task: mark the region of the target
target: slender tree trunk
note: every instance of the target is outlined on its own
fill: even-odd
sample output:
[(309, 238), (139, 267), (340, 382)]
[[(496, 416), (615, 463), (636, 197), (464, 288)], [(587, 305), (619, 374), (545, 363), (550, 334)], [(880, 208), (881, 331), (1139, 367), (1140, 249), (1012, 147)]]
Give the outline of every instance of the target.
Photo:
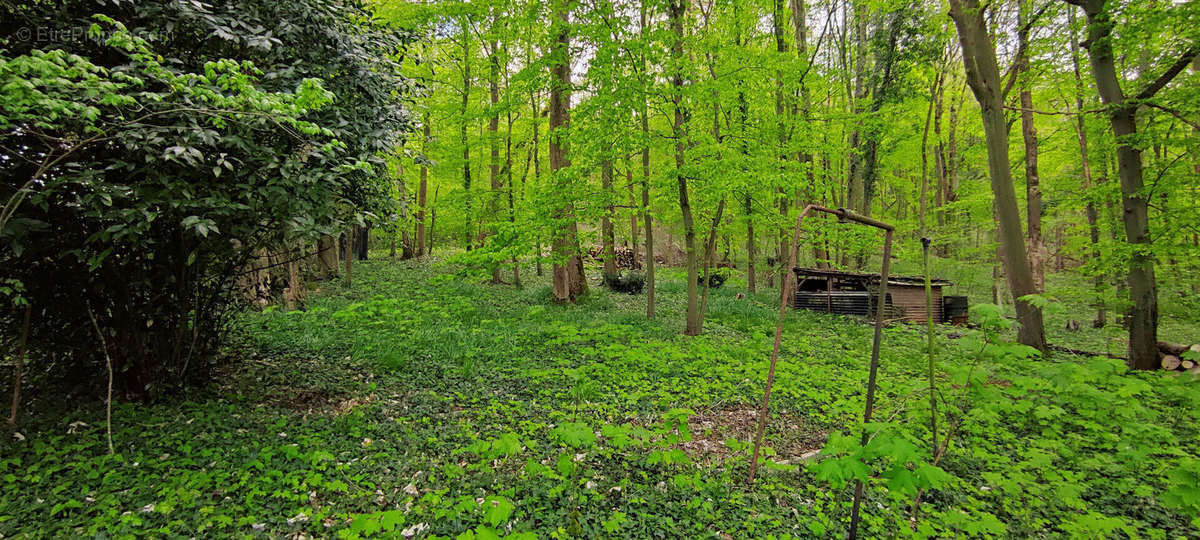
[[(787, 113), (784, 83), (785, 75), (781, 69), (775, 72), (775, 106), (778, 152), (778, 165), (780, 172), (781, 182), (786, 170), (788, 138), (787, 127)], [(773, 5), (772, 18), (773, 34), (777, 51), (782, 58), (789, 48), (785, 38), (784, 7), (784, 0), (774, 0)], [(784, 289), (784, 264), (787, 240), (786, 225), (776, 230), (776, 262), (774, 270), (780, 275), (780, 286), (779, 290), (781, 297)], [(787, 222), (788, 197), (783, 187), (777, 187), (776, 201), (783, 224)], [(773, 286), (773, 277), (769, 286)]]
[(420, 165), (418, 194), (416, 216), (416, 245), (415, 256), (420, 257), (426, 256), (425, 221), (425, 215), (427, 192), (428, 166), (428, 142), (430, 138), (430, 128), (428, 115), (423, 121), (423, 136), (422, 140), (423, 158)]
[[(654, 225), (650, 211), (650, 136), (647, 99), (644, 91), (642, 99), (640, 119), (643, 144), (641, 152), (642, 166), (642, 208), (645, 233), (645, 285), (647, 292), (647, 317), (652, 319), (655, 315), (655, 248), (653, 232)], [(640, 5), (640, 21), (639, 32), (643, 40), (647, 39), (647, 9), (646, 0), (641, 0)], [(650, 82), (645, 54), (641, 55), (641, 73), (643, 89), (647, 90)]]
[(744, 198), (744, 207), (747, 224), (747, 238), (746, 242), (747, 260), (747, 288), (750, 293), (756, 292), (756, 282), (755, 259), (756, 255), (754, 231), (752, 198), (747, 194)]
[(10, 414), (8, 421), (9, 429), (15, 429), (19, 412), (22, 383), (25, 367), (24, 363), (31, 323), (32, 304), (27, 303), (24, 312), (21, 332), (17, 347), (17, 353), (14, 361), (12, 395)]
[[(530, 99), (532, 118), (532, 157), (534, 169), (534, 183), (540, 185), (541, 176), (540, 145), (540, 114), (541, 108), (537, 102), (537, 95), (535, 91), (531, 90), (530, 95)], [(535, 260), (535, 274), (540, 277), (544, 275), (543, 263), (542, 240), (540, 233), (538, 238), (535, 242), (536, 255)]]
[(1029, 67), (1029, 24), (1028, 4), (1027, 0), (1019, 0), (1018, 19), (1018, 67), (1016, 75), (1019, 82), (1019, 98), (1021, 106), (1021, 129), (1024, 146), (1024, 157), (1026, 186), (1027, 232), (1028, 251), (1035, 287), (1038, 292), (1044, 292), (1044, 272), (1046, 253), (1042, 230), (1042, 199), (1038, 166), (1038, 150), (1037, 131), (1034, 122), (1031, 84), (1028, 77)]
[(673, 38), (670, 54), (674, 68), (670, 76), (672, 92), (671, 97), (674, 113), (673, 129), (675, 169), (673, 173), (678, 184), (679, 203), (684, 231), (687, 262), (687, 302), (685, 335), (698, 335), (702, 332), (699, 308), (699, 289), (698, 256), (696, 248), (696, 236), (686, 174), (683, 169), (686, 162), (685, 154), (687, 135), (686, 118), (688, 113), (683, 102), (684, 75), (683, 70), (683, 43), (684, 37), (683, 20), (687, 7), (687, 0), (669, 0), (669, 15)]
[[(488, 134), (489, 138), (489, 175), (491, 191), (488, 212), (493, 224), (499, 223), (499, 213), (500, 199), (502, 187), (500, 177), (499, 108), (499, 86), (500, 70), (498, 54), (499, 45), (495, 39), (490, 42), (489, 67), (489, 100), (491, 107), (489, 114)], [(491, 265), (492, 283), (501, 283), (501, 269), (499, 263)], [(495, 225), (490, 233), (495, 234)]]
[(703, 282), (704, 287), (701, 302), (700, 311), (701, 325), (702, 325), (706, 314), (707, 304), (711, 282), (710, 269), (714, 264), (715, 248), (718, 230), (726, 205), (726, 199), (723, 197), (719, 202), (717, 210), (712, 222), (705, 248)]
[[(945, 161), (946, 171), (946, 178), (943, 200), (945, 205), (951, 205), (957, 201), (959, 181), (958, 177), (959, 169), (959, 159), (957, 130), (962, 101), (951, 100), (947, 130), (947, 153)], [(956, 212), (943, 210), (939, 215), (939, 225), (951, 224), (956, 221)], [(947, 256), (949, 242), (935, 246), (939, 256)], [(962, 97), (961, 89), (956, 88), (960, 98)]]
[(632, 255), (631, 270), (640, 268), (637, 260), (637, 256), (639, 251), (639, 238), (637, 212), (637, 204), (633, 176), (633, 166), (632, 159), (627, 156), (626, 163), (626, 179), (629, 192), (629, 200), (630, 208), (633, 209), (630, 213), (630, 221), (631, 231), (630, 235)]
[(957, 27), (968, 81), (979, 103), (988, 151), (988, 163), (1004, 255), (1003, 261), (1009, 287), (1014, 299), (1019, 326), (1018, 341), (1023, 344), (1044, 351), (1046, 347), (1041, 310), (1034, 305), (1019, 298), (1037, 293), (1023, 239), (1018, 206), (1009, 165), (1007, 124), (1004, 117), (1000, 76), (995, 53), (984, 17), (984, 11), (977, 0), (950, 0), (950, 13)]
[(1111, 127), (1117, 143), (1117, 162), (1123, 197), (1123, 219), (1127, 242), (1133, 246), (1127, 279), (1132, 302), (1129, 320), (1129, 363), (1135, 369), (1146, 370), (1159, 369), (1157, 341), (1157, 287), (1149, 227), (1149, 210), (1144, 188), (1141, 152), (1135, 145), (1137, 102), (1152, 97), (1183, 70), (1200, 51), (1200, 45), (1194, 44), (1165, 72), (1133, 96), (1134, 103), (1127, 103), (1116, 68), (1111, 39), (1114, 22), (1105, 0), (1075, 0), (1083, 8), (1088, 20), (1087, 48), (1098, 93), (1108, 112)]
[(928, 205), (928, 187), (929, 183), (928, 172), (928, 136), (941, 84), (942, 73), (940, 69), (933, 82), (922, 136), (921, 149), (921, 173), (918, 220), (919, 226), (919, 234), (923, 237), (927, 237), (926, 220)]
[(946, 59), (939, 71), (939, 82), (937, 90), (933, 96), (934, 104), (934, 112), (933, 125), (935, 144), (935, 166), (936, 182), (933, 212), (936, 216), (936, 222), (940, 230), (944, 223), (944, 213), (945, 196), (947, 191), (947, 163), (946, 148), (944, 142), (942, 128), (944, 109), (944, 100), (948, 65), (950, 60)]
[[(515, 189), (513, 169), (512, 147), (514, 120), (511, 108), (507, 108), (506, 117), (505, 150), (504, 169), (506, 177), (508, 208), (508, 218), (510, 223), (515, 225), (516, 221), (515, 204)], [(514, 256), (512, 260), (514, 285), (518, 289), (523, 287), (520, 275), (520, 259)], [(511, 84), (506, 74), (505, 79), (505, 101), (510, 102)], [(528, 172), (528, 161), (524, 174)], [(506, 58), (508, 50), (506, 44), (505, 48)], [(524, 175), (521, 180), (524, 184)]]
[(463, 89), (461, 99), (461, 116), (460, 143), (462, 147), (463, 171), (463, 185), (465, 196), (464, 245), (468, 251), (472, 248), (472, 220), (471, 169), (470, 149), (468, 137), (469, 115), (469, 102), (471, 86), (470, 37), (471, 25), (465, 17), (462, 21), (463, 55)]
[(344, 270), (343, 283), (348, 289), (352, 283), (352, 264), (354, 252), (354, 248), (357, 226), (353, 226), (347, 230), (345, 237), (344, 264)]
[(304, 287), (299, 264), (301, 254), (305, 251), (303, 242), (296, 242), (293, 248), (286, 251), (288, 277), (287, 288), (284, 294), (285, 311), (292, 311), (300, 308), (303, 300)]
[(616, 263), (615, 248), (615, 234), (613, 221), (614, 207), (611, 202), (616, 197), (613, 188), (613, 166), (612, 159), (602, 159), (601, 168), (601, 175), (602, 189), (605, 199), (610, 203), (605, 205), (605, 211), (602, 217), (601, 226), (601, 235), (603, 255), (603, 271), (605, 275), (616, 275), (618, 271)]
[[(1091, 246), (1091, 254), (1093, 261), (1098, 263), (1101, 258), (1097, 207), (1094, 200), (1093, 181), (1088, 151), (1087, 133), (1084, 113), (1083, 84), (1081, 75), (1079, 46), (1076, 36), (1072, 35), (1070, 40), (1072, 55), (1072, 63), (1075, 86), (1075, 104), (1076, 108), (1075, 125), (1080, 152), (1080, 162), (1085, 194), (1087, 201), (1085, 209)], [(1105, 286), (1105, 276), (1103, 272), (1097, 271), (1093, 279), (1093, 284), (1096, 294), (1096, 314), (1092, 327), (1099, 328), (1107, 325), (1107, 314), (1103, 298), (1103, 293)], [(1068, 8), (1069, 23), (1072, 29), (1075, 27), (1076, 11)]]
[[(398, 193), (399, 197), (401, 226), (399, 231), (400, 235), (400, 255), (403, 260), (411, 259), (414, 255), (414, 247), (406, 223), (409, 217), (410, 207), (410, 202), (408, 198), (407, 187), (404, 177), (405, 173), (403, 161), (398, 164)], [(394, 259), (396, 255), (395, 238), (395, 230), (388, 235), (392, 238), (390, 256)]]

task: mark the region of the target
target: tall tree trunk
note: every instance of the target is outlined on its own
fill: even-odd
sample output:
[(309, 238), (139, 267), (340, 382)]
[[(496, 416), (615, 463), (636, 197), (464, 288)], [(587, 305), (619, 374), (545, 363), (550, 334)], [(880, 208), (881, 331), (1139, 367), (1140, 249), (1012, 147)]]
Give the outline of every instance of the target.
[[(488, 130), (489, 140), (489, 175), (491, 191), (489, 199), (489, 217), (493, 224), (490, 233), (495, 234), (495, 226), (499, 221), (499, 209), (502, 186), (500, 178), (499, 119), (499, 86), (500, 70), (498, 54), (499, 45), (495, 39), (490, 42), (489, 61), (489, 101), (490, 105)], [(500, 265), (496, 263), (491, 266), (492, 283), (502, 283)]]
[[(778, 152), (778, 165), (780, 170), (781, 182), (786, 170), (788, 138), (787, 127), (786, 101), (784, 85), (784, 74), (782, 70), (777, 70), (775, 76), (775, 106)], [(775, 0), (773, 4), (772, 21), (776, 50), (781, 58), (788, 50), (788, 44), (785, 38), (784, 7), (784, 0)], [(783, 276), (785, 271), (783, 267), (787, 246), (787, 234), (786, 225), (776, 230), (776, 264), (774, 269), (780, 274), (780, 295), (783, 295), (784, 285)], [(778, 187), (776, 202), (784, 224), (787, 222), (788, 197), (783, 187)]]
[(602, 190), (607, 202), (601, 224), (601, 235), (603, 254), (603, 272), (607, 275), (617, 275), (617, 270), (615, 251), (615, 235), (613, 222), (614, 206), (610, 203), (615, 197), (613, 190), (613, 164), (611, 159), (605, 158), (601, 164), (601, 172)]
[[(746, 278), (748, 291), (752, 293), (756, 292), (756, 272), (755, 268), (756, 246), (754, 231), (753, 202), (751, 194), (752, 187), (747, 187), (743, 196), (743, 203), (746, 223), (747, 237), (746, 241), (747, 263)], [(749, 154), (748, 141), (748, 115), (749, 108), (744, 88), (739, 86), (738, 97), (738, 124), (741, 141), (740, 145), (742, 156), (748, 159)], [(735, 40), (738, 47), (744, 45), (740, 23), (736, 29)], [(742, 4), (734, 2), (735, 19), (740, 20), (740, 12), (736, 10)]]
[[(937, 104), (940, 91), (942, 76), (942, 70), (938, 71), (933, 82), (922, 135), (921, 150), (921, 175), (919, 201), (919, 211), (918, 215), (919, 233), (922, 237), (927, 237), (926, 220), (928, 208), (928, 187), (929, 183), (928, 172), (928, 138), (931, 124)], [(939, 161), (935, 156), (935, 162)]]
[(1123, 197), (1123, 217), (1126, 240), (1133, 248), (1129, 263), (1128, 284), (1132, 302), (1129, 319), (1129, 363), (1134, 369), (1147, 370), (1159, 368), (1157, 341), (1157, 287), (1149, 227), (1148, 202), (1143, 191), (1143, 169), (1140, 149), (1135, 146), (1137, 103), (1151, 98), (1182, 71), (1200, 51), (1200, 44), (1193, 43), (1187, 51), (1161, 75), (1133, 96), (1133, 103), (1127, 102), (1116, 69), (1111, 40), (1114, 22), (1105, 0), (1076, 0), (1072, 2), (1083, 7), (1088, 19), (1088, 35), (1085, 45), (1088, 51), (1096, 86), (1102, 102), (1107, 108), (1112, 131), (1117, 142), (1117, 162)]
[[(650, 135), (646, 92), (643, 92), (641, 104), (640, 120), (643, 145), (641, 150), (642, 182), (642, 201), (643, 223), (645, 231), (645, 285), (647, 292), (647, 317), (652, 319), (655, 315), (655, 247), (653, 233), (654, 224), (650, 212)], [(640, 36), (644, 41), (647, 37), (647, 9), (646, 0), (641, 0), (640, 5), (640, 24), (639, 28)], [(647, 90), (651, 80), (647, 71), (647, 65), (645, 53), (640, 56), (641, 64), (642, 89)]]
[[(1083, 86), (1080, 65), (1080, 52), (1076, 36), (1072, 35), (1070, 39), (1074, 80), (1076, 116), (1075, 128), (1080, 149), (1080, 162), (1086, 200), (1085, 212), (1088, 224), (1092, 261), (1098, 264), (1101, 259), (1098, 219), (1098, 215), (1093, 192), (1094, 185), (1089, 158), (1087, 134), (1084, 111)], [(1099, 329), (1107, 324), (1107, 314), (1103, 298), (1103, 293), (1105, 286), (1105, 273), (1098, 271), (1092, 280), (1096, 295), (1096, 315), (1092, 326)], [(1068, 9), (1069, 24), (1074, 32), (1076, 13), (1075, 9)]]
[(630, 208), (633, 209), (630, 213), (630, 222), (631, 230), (630, 234), (632, 259), (631, 264), (631, 270), (640, 268), (637, 259), (639, 243), (639, 238), (637, 212), (637, 204), (633, 176), (633, 166), (632, 159), (627, 156), (626, 161), (626, 179), (629, 192), (629, 200)]
[(354, 248), (357, 226), (352, 226), (345, 234), (344, 265), (345, 268), (343, 278), (344, 286), (348, 288), (352, 285), (352, 264), (354, 252)]
[(463, 46), (463, 89), (461, 99), (461, 110), (460, 143), (462, 147), (463, 171), (463, 185), (465, 196), (464, 245), (468, 251), (472, 248), (472, 210), (470, 149), (468, 137), (469, 111), (469, 102), (471, 86), (470, 38), (471, 26), (468, 19), (464, 18), (461, 23)]
[(744, 208), (747, 225), (747, 238), (746, 242), (747, 258), (747, 288), (750, 293), (756, 292), (756, 282), (755, 259), (756, 255), (753, 219), (753, 212), (752, 199), (748, 193), (744, 198)]
[(950, 0), (950, 13), (957, 28), (962, 49), (967, 80), (979, 103), (988, 151), (988, 164), (1001, 238), (1000, 243), (1004, 253), (1003, 262), (1008, 284), (1014, 300), (1019, 325), (1018, 342), (1044, 351), (1046, 347), (1041, 309), (1020, 298), (1037, 292), (1024, 245), (1018, 206), (1009, 165), (1007, 124), (1004, 117), (1000, 75), (993, 46), (984, 17), (984, 11), (977, 0)]
[[(516, 188), (514, 182), (512, 150), (514, 119), (511, 108), (506, 107), (505, 157), (504, 162), (504, 169), (506, 177), (508, 209), (508, 218), (510, 223), (515, 225), (516, 221), (515, 204), (515, 196), (514, 192)], [(520, 259), (514, 256), (512, 260), (513, 266), (513, 272), (514, 286), (519, 289), (523, 287), (520, 275)], [(511, 98), (511, 83), (506, 74), (505, 79), (505, 102), (509, 102)], [(508, 50), (506, 45), (504, 49), (507, 57)], [(528, 161), (524, 174), (528, 172)], [(524, 185), (524, 175), (521, 181)]]
[(933, 96), (934, 104), (934, 112), (933, 125), (935, 150), (934, 154), (936, 181), (933, 210), (939, 230), (944, 224), (944, 213), (945, 195), (947, 191), (947, 163), (946, 148), (943, 137), (942, 125), (945, 106), (944, 101), (947, 74), (947, 70), (950, 59), (946, 58), (939, 70), (939, 83)]
[[(532, 156), (534, 171), (534, 183), (540, 185), (541, 176), (540, 145), (540, 115), (541, 107), (538, 105), (537, 94), (535, 90), (531, 89), (530, 94), (531, 115), (532, 127)], [(536, 254), (535, 259), (535, 274), (540, 277), (544, 275), (543, 263), (542, 240), (540, 233), (535, 243)]]
[[(554, 22), (552, 32), (555, 37), (550, 55), (553, 59), (550, 102), (550, 165), (554, 180), (562, 196), (570, 196), (570, 191), (560, 171), (569, 166), (566, 143), (569, 125), (571, 66), (569, 23), (570, 15), (570, 3), (566, 0), (555, 0), (554, 5)], [(577, 238), (578, 225), (575, 221), (573, 203), (567, 202), (558, 209), (555, 217), (566, 224), (557, 235), (554, 246), (556, 258), (552, 270), (554, 295), (557, 301), (573, 303), (586, 289), (581, 258), (579, 254)]]
[(699, 309), (698, 256), (696, 248), (695, 230), (686, 174), (683, 169), (686, 162), (685, 154), (687, 135), (686, 119), (688, 114), (683, 101), (684, 70), (683, 63), (683, 47), (684, 35), (683, 20), (688, 4), (687, 0), (669, 0), (669, 16), (673, 38), (670, 54), (674, 67), (670, 75), (671, 89), (671, 98), (674, 114), (672, 133), (675, 141), (674, 150), (675, 169), (673, 173), (677, 181), (687, 260), (687, 301), (685, 335), (699, 335), (702, 331)]
[[(849, 94), (849, 106), (851, 113), (860, 118), (865, 111), (864, 104), (868, 91), (866, 87), (868, 54), (867, 37), (867, 2), (848, 2), (853, 4), (853, 20), (843, 23), (848, 26), (853, 24), (855, 53), (853, 84), (853, 90)], [(864, 184), (861, 122), (856, 122), (848, 140), (850, 150), (848, 170), (846, 206), (855, 211), (862, 213)]]
[(427, 192), (428, 166), (428, 142), (430, 138), (430, 128), (428, 115), (426, 116), (423, 123), (422, 151), (423, 155), (419, 171), (419, 183), (416, 216), (416, 243), (415, 256), (421, 257), (426, 256), (425, 219)]
[(1019, 0), (1018, 19), (1018, 41), (1017, 76), (1019, 83), (1019, 97), (1021, 108), (1021, 129), (1024, 146), (1024, 163), (1025, 167), (1028, 253), (1035, 286), (1038, 292), (1044, 292), (1044, 272), (1046, 253), (1042, 230), (1042, 199), (1038, 166), (1038, 149), (1037, 132), (1034, 122), (1031, 84), (1028, 77), (1030, 65), (1029, 58), (1029, 1)]
[[(400, 228), (401, 259), (409, 259), (414, 256), (413, 244), (406, 223), (409, 217), (410, 207), (410, 202), (408, 198), (407, 187), (404, 177), (405, 171), (402, 159), (398, 165), (397, 175), (398, 191), (400, 203), (400, 217), (402, 226)], [(395, 231), (391, 231), (390, 235), (392, 239), (392, 248), (391, 258), (395, 259)]]
[(714, 265), (715, 248), (718, 230), (724, 211), (726, 204), (726, 199), (723, 197), (719, 202), (705, 246), (703, 281), (703, 291), (701, 299), (700, 311), (701, 327), (706, 313), (709, 291), (711, 284), (710, 268)]

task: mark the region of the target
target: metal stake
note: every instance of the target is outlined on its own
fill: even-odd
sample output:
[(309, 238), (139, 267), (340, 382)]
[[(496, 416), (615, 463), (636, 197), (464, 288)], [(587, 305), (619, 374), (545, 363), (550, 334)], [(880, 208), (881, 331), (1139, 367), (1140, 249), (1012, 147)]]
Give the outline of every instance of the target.
[[(886, 231), (880, 282), (872, 351), (864, 416), (864, 425), (860, 445), (866, 446), (869, 436), (866, 425), (870, 423), (874, 406), (877, 374), (883, 323), (885, 315), (887, 285), (889, 280), (891, 250), (893, 231), (890, 227)], [(860, 508), (863, 496), (864, 484), (860, 479), (856, 484), (848, 538), (852, 540), (856, 539)]]

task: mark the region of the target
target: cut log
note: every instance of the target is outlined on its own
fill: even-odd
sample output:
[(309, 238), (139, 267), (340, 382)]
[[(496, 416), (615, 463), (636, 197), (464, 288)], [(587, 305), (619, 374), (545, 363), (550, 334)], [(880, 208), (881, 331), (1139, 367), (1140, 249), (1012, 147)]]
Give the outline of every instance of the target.
[(1173, 371), (1178, 369), (1181, 365), (1181, 361), (1179, 357), (1172, 355), (1164, 355), (1161, 361), (1161, 365), (1162, 369), (1167, 370)]
[(1191, 352), (1200, 353), (1200, 344), (1193, 344), (1189, 349)]
[(1187, 345), (1178, 344), (1162, 341), (1158, 341), (1157, 345), (1162, 354), (1167, 355), (1178, 356), (1189, 349)]
[(1189, 370), (1195, 367), (1196, 363), (1190, 360), (1182, 360), (1180, 364), (1180, 369), (1185, 370)]

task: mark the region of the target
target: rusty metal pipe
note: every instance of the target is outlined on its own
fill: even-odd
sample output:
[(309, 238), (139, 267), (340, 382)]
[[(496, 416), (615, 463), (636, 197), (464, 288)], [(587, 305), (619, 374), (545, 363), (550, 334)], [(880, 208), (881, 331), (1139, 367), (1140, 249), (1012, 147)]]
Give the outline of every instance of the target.
[[(872, 351), (864, 416), (864, 425), (860, 442), (860, 446), (866, 446), (869, 436), (866, 425), (870, 423), (874, 406), (877, 376), (883, 324), (885, 318), (887, 286), (890, 272), (890, 260), (893, 232), (892, 228), (887, 228), (884, 242), (880, 284), (878, 291), (878, 300)], [(857, 530), (859, 519), (859, 512), (863, 496), (864, 486), (860, 479), (856, 484), (848, 537), (852, 540), (857, 538)]]
[(752, 484), (755, 478), (761, 442), (766, 423), (770, 393), (772, 388), (781, 341), (782, 327), (790, 291), (794, 278), (792, 271), (795, 261), (801, 227), (804, 218), (810, 210), (822, 208), (811, 204), (805, 207), (798, 216), (792, 239), (792, 244), (788, 254), (788, 262), (785, 268), (787, 273), (782, 276), (780, 304), (772, 354), (768, 371), (766, 385), (760, 407), (753, 450), (750, 465), (748, 483)]
[[(886, 286), (889, 275), (892, 234), (894, 227), (889, 224), (842, 209), (834, 209), (810, 203), (798, 215), (788, 256), (784, 281), (781, 285), (781, 297), (773, 349), (768, 371), (766, 385), (760, 406), (752, 455), (749, 467), (748, 483), (752, 484), (756, 475), (758, 458), (760, 454), (761, 443), (768, 417), (770, 393), (772, 389), (781, 341), (783, 323), (794, 277), (791, 274), (797, 254), (800, 231), (803, 220), (811, 210), (836, 216), (842, 221), (850, 221), (885, 230), (885, 239), (880, 296), (868, 386), (868, 402), (865, 417), (869, 423), (870, 410), (873, 406), (876, 375), (886, 294)], [(859, 497), (856, 497), (856, 508)], [(864, 430), (864, 443), (866, 435)]]

